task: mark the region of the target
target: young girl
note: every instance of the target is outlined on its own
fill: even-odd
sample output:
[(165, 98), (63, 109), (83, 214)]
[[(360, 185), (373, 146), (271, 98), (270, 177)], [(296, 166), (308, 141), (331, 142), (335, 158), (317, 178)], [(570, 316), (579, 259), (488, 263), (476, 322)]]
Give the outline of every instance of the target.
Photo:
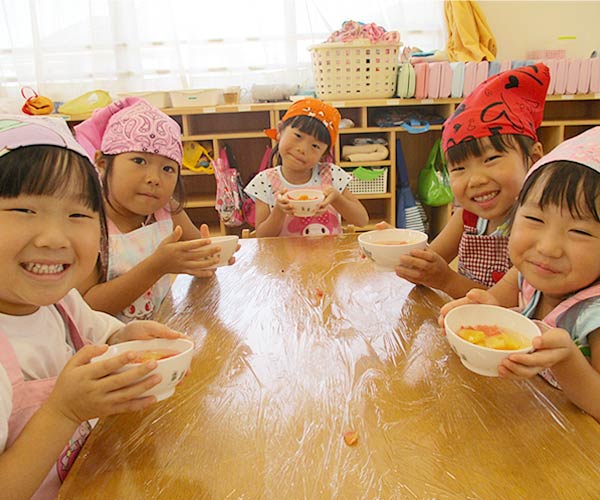
[(546, 369), (552, 370), (544, 377), (553, 376), (570, 400), (600, 421), (600, 291), (600, 157), (600, 126), (561, 144), (533, 167), (523, 186), (512, 225), (509, 244), (510, 256), (514, 266), (500, 282), (489, 290), (471, 290), (465, 298), (453, 301), (442, 308), (443, 316), (452, 308), (464, 303), (488, 303), (509, 307), (518, 306), (524, 315), (544, 322), (543, 335), (532, 340), (535, 352), (528, 354), (512, 354), (499, 367), (500, 376), (511, 378), (530, 378)]
[(97, 271), (80, 288), (91, 308), (114, 314), (125, 322), (135, 319), (151, 319), (170, 288), (170, 274), (184, 273), (199, 276), (209, 276), (214, 271), (207, 271), (218, 262), (219, 247), (210, 246), (208, 230), (204, 224), (200, 232), (182, 209), (182, 188), (180, 176), (182, 148), (179, 124), (141, 98), (129, 97), (96, 111), (92, 117), (75, 127), (76, 137), (95, 161), (102, 178), (109, 237), (109, 258), (106, 278)]
[(133, 353), (127, 353), (106, 361), (89, 364), (90, 360), (107, 350), (103, 345), (85, 345), (157, 337), (175, 338), (182, 335), (152, 321), (135, 322), (126, 326), (111, 316), (91, 310), (74, 287), (92, 272), (99, 254), (103, 225), (102, 191), (94, 168), (69, 131), (64, 121), (50, 118), (0, 115), (0, 274), (2, 278), (0, 285), (0, 481), (3, 498), (54, 499), (61, 483), (90, 429), (87, 419), (146, 408), (154, 401), (154, 397), (139, 398), (142, 393), (160, 381), (159, 374), (139, 381), (156, 366), (156, 362), (144, 363), (126, 372), (115, 375), (114, 371), (127, 364)]
[[(427, 249), (413, 251), (410, 256), (401, 257), (400, 264), (396, 269), (397, 275), (412, 282), (443, 290), (454, 298), (462, 296), (473, 287), (488, 288), (498, 281), (511, 267), (508, 251), (507, 218), (515, 202), (529, 167), (542, 156), (542, 147), (535, 131), (541, 124), (546, 93), (549, 82), (549, 70), (544, 64), (539, 64), (497, 74), (485, 81), (459, 105), (454, 114), (445, 122), (442, 134), (442, 146), (446, 155), (452, 191), (459, 206), (446, 226)], [(451, 269), (449, 263), (458, 255), (458, 273)]]
[[(268, 236), (289, 235), (341, 234), (341, 215), (348, 223), (364, 227), (368, 222), (368, 213), (361, 202), (346, 188), (352, 176), (339, 167), (324, 160), (334, 145), (337, 137), (340, 114), (336, 109), (316, 99), (306, 98), (292, 104), (283, 117), (277, 129), (266, 130), (267, 135), (278, 142), (272, 155), (279, 155), (282, 165), (262, 171), (249, 183), (245, 190), (256, 202), (256, 237)], [(284, 195), (289, 190), (308, 187), (321, 188), (326, 195), (315, 217), (294, 217), (292, 208)]]

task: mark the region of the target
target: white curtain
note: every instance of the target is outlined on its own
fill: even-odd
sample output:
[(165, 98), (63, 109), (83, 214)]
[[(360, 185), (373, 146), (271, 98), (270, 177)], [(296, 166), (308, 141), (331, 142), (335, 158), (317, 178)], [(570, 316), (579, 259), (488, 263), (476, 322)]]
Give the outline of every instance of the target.
[(212, 3), (194, 0), (0, 0), (0, 98), (19, 100), (22, 86), (29, 86), (56, 101), (66, 101), (92, 89), (105, 89), (115, 96), (117, 92), (221, 87), (236, 84), (248, 89), (252, 84), (289, 83), (310, 86), (312, 82), (309, 46), (322, 42), (346, 20), (374, 22), (387, 29), (400, 31), (403, 44), (427, 50), (444, 49), (445, 38), (442, 0), (222, 0)]

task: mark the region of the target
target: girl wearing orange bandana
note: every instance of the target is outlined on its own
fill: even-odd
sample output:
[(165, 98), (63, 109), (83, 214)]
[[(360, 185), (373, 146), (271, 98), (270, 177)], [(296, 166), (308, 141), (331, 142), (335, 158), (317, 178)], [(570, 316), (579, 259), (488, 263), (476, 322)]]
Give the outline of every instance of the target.
[[(448, 224), (426, 250), (413, 250), (410, 256), (402, 256), (396, 274), (414, 283), (442, 290), (454, 298), (462, 297), (472, 288), (488, 288), (497, 283), (512, 265), (509, 257), (507, 222), (518, 196), (528, 170), (543, 154), (536, 130), (541, 124), (545, 99), (549, 82), (549, 70), (544, 64), (538, 64), (500, 73), (487, 79), (459, 105), (453, 115), (446, 120), (442, 134), (442, 145), (447, 161), (451, 187), (458, 205)], [(458, 273), (449, 267), (449, 263), (458, 256)]]
[[(293, 103), (283, 117), (277, 129), (265, 130), (266, 135), (278, 141), (273, 154), (280, 159), (280, 164), (257, 174), (244, 190), (256, 201), (256, 237), (287, 235), (321, 235), (341, 233), (341, 218), (357, 226), (365, 226), (368, 222), (367, 211), (358, 199), (346, 188), (352, 176), (341, 168), (324, 160), (334, 145), (337, 137), (340, 114), (336, 109), (314, 98), (307, 98)], [(315, 215), (310, 217), (296, 217), (285, 193), (290, 190), (301, 188), (321, 189), (325, 196)]]

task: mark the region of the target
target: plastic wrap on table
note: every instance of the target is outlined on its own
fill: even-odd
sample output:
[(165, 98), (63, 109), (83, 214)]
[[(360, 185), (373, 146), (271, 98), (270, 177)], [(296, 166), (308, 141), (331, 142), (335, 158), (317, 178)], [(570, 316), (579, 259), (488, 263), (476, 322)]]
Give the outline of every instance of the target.
[(416, 287), (391, 273), (376, 273), (371, 263), (360, 257), (355, 235), (318, 238), (271, 238), (243, 240), (235, 265), (218, 269), (214, 278), (202, 280), (179, 275), (161, 312), (161, 320), (193, 337), (197, 344), (192, 370), (170, 398), (140, 413), (102, 419), (86, 444), (59, 496), (63, 499), (305, 499), (431, 499), (600, 498), (600, 425), (566, 400), (563, 394), (540, 379), (519, 382), (479, 376), (465, 369), (450, 348), (437, 323), (438, 310), (448, 297), (424, 287)]

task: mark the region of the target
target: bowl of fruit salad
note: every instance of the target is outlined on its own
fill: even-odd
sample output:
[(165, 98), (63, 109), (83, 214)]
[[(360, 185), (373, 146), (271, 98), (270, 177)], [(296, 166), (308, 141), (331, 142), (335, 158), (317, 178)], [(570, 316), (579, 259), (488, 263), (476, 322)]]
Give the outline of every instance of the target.
[(119, 373), (132, 368), (141, 363), (152, 360), (157, 361), (157, 367), (146, 376), (157, 374), (162, 376), (161, 382), (141, 395), (141, 397), (154, 395), (159, 402), (169, 397), (174, 393), (176, 385), (182, 380), (190, 366), (193, 353), (194, 343), (190, 340), (182, 338), (172, 339), (158, 339), (129, 341), (112, 345), (103, 354), (92, 359), (92, 363), (105, 360), (126, 352), (133, 352), (135, 357), (131, 362), (115, 372)]
[(528, 353), (533, 351), (532, 339), (541, 334), (537, 325), (531, 320), (516, 311), (497, 306), (480, 304), (466, 304), (450, 310), (444, 318), (444, 325), (447, 339), (453, 350), (459, 357), (463, 365), (470, 370), (478, 374), (488, 376), (498, 376), (498, 367), (503, 359), (514, 353)]
[(309, 217), (315, 215), (316, 212), (319, 205), (324, 199), (324, 192), (318, 189), (296, 189), (287, 192), (285, 196), (286, 196), (294, 210), (294, 215), (297, 217)]

